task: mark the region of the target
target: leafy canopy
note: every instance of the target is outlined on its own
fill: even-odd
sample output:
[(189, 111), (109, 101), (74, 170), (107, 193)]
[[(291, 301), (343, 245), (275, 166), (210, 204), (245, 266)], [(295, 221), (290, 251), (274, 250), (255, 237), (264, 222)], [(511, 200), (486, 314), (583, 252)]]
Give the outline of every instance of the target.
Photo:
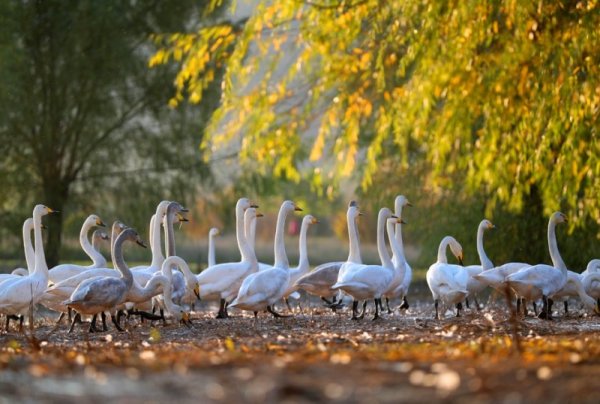
[(204, 27), (194, 33), (156, 37), (161, 47), (149, 62), (151, 66), (174, 60), (182, 66), (175, 81), (176, 93), (170, 104), (175, 105), (187, 96), (193, 102), (201, 102), (201, 90), (215, 77), (214, 70), (225, 64), (222, 104), (213, 116), (201, 147), (210, 155), (232, 147), (238, 148), (241, 165), (297, 181), (303, 176), (311, 179), (316, 189), (340, 182), (344, 177), (357, 176), (366, 190), (373, 185), (373, 176), (382, 170), (380, 157), (393, 155), (401, 170), (407, 170), (415, 159), (424, 159), (431, 168), (423, 179), (429, 184), (444, 187), (467, 184), (470, 190), (484, 191), (493, 203), (499, 201), (518, 211), (533, 187), (540, 191), (545, 210), (566, 209), (578, 222), (590, 217), (600, 221), (600, 143), (597, 138), (600, 103), (600, 6), (597, 1), (557, 2), (480, 1), (281, 0), (259, 2), (247, 21)]

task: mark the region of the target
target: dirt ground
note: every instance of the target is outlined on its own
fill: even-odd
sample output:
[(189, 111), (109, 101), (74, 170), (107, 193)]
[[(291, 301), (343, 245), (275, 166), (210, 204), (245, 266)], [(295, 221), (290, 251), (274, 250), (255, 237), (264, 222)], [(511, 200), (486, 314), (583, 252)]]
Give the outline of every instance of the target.
[(51, 318), (37, 324), (36, 339), (13, 331), (0, 335), (0, 402), (30, 401), (93, 402), (222, 402), (415, 402), (447, 400), (457, 402), (566, 402), (600, 402), (600, 317), (589, 316), (575, 310), (567, 317), (562, 317), (562, 305), (554, 321), (543, 321), (532, 317), (514, 322), (500, 304), (480, 311), (467, 310), (461, 318), (448, 317), (435, 321), (429, 301), (414, 302), (408, 312), (398, 312), (373, 322), (369, 312), (363, 321), (351, 321), (347, 310), (335, 315), (312, 300), (312, 304), (291, 318), (275, 319), (263, 313), (257, 319), (236, 311), (229, 320), (216, 320), (206, 305), (193, 316), (194, 326), (151, 324), (130, 320), (127, 331), (88, 334), (80, 328), (68, 335), (66, 323), (54, 331)]

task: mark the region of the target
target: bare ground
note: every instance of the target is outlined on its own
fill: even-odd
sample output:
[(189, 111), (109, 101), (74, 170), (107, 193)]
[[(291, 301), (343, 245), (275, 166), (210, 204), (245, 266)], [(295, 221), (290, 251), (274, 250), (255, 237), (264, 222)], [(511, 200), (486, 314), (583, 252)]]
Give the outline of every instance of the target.
[(0, 335), (0, 402), (26, 401), (153, 402), (177, 401), (182, 402), (306, 402), (325, 401), (352, 402), (495, 401), (599, 402), (600, 396), (600, 319), (576, 311), (566, 318), (559, 314), (553, 322), (530, 318), (514, 322), (500, 305), (480, 312), (466, 310), (464, 317), (435, 321), (430, 303), (415, 303), (407, 313), (396, 312), (377, 321), (370, 321), (370, 312), (363, 321), (351, 321), (347, 312), (333, 314), (313, 301), (312, 308), (297, 313), (293, 318), (275, 319), (263, 313), (256, 319), (236, 311), (229, 320), (216, 320), (207, 309), (195, 313), (193, 327), (130, 322), (127, 331), (88, 334), (80, 328), (68, 335), (66, 324), (54, 330), (51, 319), (37, 323), (36, 340), (13, 331)]

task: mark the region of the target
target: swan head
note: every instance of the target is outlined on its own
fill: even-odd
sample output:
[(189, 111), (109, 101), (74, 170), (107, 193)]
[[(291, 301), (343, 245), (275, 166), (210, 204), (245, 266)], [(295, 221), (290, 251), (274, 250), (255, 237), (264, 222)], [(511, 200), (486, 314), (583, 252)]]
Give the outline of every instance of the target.
[(291, 212), (292, 211), (302, 211), (302, 209), (294, 202), (290, 200), (285, 200), (282, 204), (280, 210), (281, 208), (281, 211)]
[(319, 221), (314, 216), (310, 215), (305, 215), (303, 219), (303, 224), (304, 222), (310, 225), (319, 223)]
[(460, 265), (463, 265), (464, 256), (462, 247), (460, 243), (454, 238), (449, 236), (449, 246), (453, 254), (457, 259), (459, 261)]
[(209, 231), (209, 236), (216, 236), (220, 234), (220, 230), (218, 228), (214, 227), (212, 227)]
[(100, 217), (94, 214), (91, 215), (90, 214), (84, 223), (90, 226), (106, 227), (106, 224), (102, 221)]
[(490, 221), (486, 219), (485, 219), (481, 221), (480, 226), (481, 226), (485, 229), (494, 229), (495, 227), (495, 225)]
[(386, 220), (391, 218), (395, 219), (398, 217), (396, 216), (395, 216), (389, 208), (385, 207), (384, 207), (379, 210), (378, 219), (381, 220)]
[(123, 230), (119, 236), (119, 239), (123, 238), (126, 240), (135, 242), (137, 244), (142, 247), (147, 248), (146, 244), (144, 242), (139, 235), (135, 229), (131, 228), (126, 228), (128, 229)]
[(257, 205), (248, 199), (248, 198), (243, 197), (239, 199), (238, 200), (236, 204), (236, 210), (240, 210), (244, 211), (249, 208), (258, 208), (258, 205)]
[(59, 213), (59, 211), (50, 208), (44, 205), (40, 204), (39, 204), (34, 207), (33, 211), (33, 215), (42, 216), (49, 214), (55, 213)]
[(596, 272), (600, 270), (600, 259), (592, 259), (588, 264), (586, 268), (586, 271), (589, 272)]
[(109, 236), (108, 235), (105, 231), (101, 230), (95, 230), (92, 236), (93, 239), (96, 240), (109, 240)]
[(409, 201), (404, 195), (398, 195), (395, 199), (394, 207), (395, 207), (396, 212), (400, 211), (402, 208), (406, 206), (410, 207), (414, 206)]
[(564, 223), (568, 222), (567, 216), (561, 212), (554, 212), (551, 218), (551, 221), (555, 223)]

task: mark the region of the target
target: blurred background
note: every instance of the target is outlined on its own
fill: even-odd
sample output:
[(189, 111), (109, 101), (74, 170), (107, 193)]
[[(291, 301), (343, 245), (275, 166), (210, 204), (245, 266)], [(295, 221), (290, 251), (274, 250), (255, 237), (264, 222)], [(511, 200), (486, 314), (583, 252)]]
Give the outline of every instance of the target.
[[(234, 204), (242, 195), (257, 201), (265, 215), (258, 224), (258, 253), (260, 261), (271, 262), (276, 211), (283, 199), (292, 199), (322, 222), (310, 229), (308, 240), (311, 265), (347, 257), (346, 205), (354, 198), (366, 214), (359, 220), (364, 261), (378, 262), (374, 246), (377, 209), (392, 206), (395, 195), (405, 194), (415, 207), (405, 209), (403, 232), (408, 257), (414, 268), (425, 269), (435, 261), (438, 243), (444, 235), (454, 235), (465, 248), (467, 265), (477, 263), (475, 243), (478, 222), (487, 217), (498, 227), (484, 236), (487, 253), (496, 265), (507, 261), (550, 262), (546, 238), (547, 220), (553, 210), (564, 210), (571, 222), (558, 230), (559, 247), (569, 268), (579, 272), (600, 252), (600, 143), (598, 139), (600, 104), (600, 7), (596, 1), (556, 2), (413, 1), (391, 2), (368, 0), (262, 1), (190, 0), (166, 1), (0, 1), (0, 269), (7, 271), (24, 263), (20, 226), (38, 202), (63, 212), (46, 220), (46, 255), (50, 268), (60, 262), (86, 259), (77, 242), (81, 225), (87, 214), (97, 213), (107, 224), (118, 218), (147, 237), (149, 219), (161, 199), (177, 200), (191, 209), (190, 222), (177, 231), (178, 252), (198, 270), (206, 265), (206, 237), (210, 227), (219, 227), (224, 234), (217, 239), (217, 262), (238, 259), (234, 233)], [(297, 262), (297, 226), (289, 225), (287, 239), (290, 262)], [(150, 252), (133, 249), (125, 256), (131, 261), (150, 261)]]

